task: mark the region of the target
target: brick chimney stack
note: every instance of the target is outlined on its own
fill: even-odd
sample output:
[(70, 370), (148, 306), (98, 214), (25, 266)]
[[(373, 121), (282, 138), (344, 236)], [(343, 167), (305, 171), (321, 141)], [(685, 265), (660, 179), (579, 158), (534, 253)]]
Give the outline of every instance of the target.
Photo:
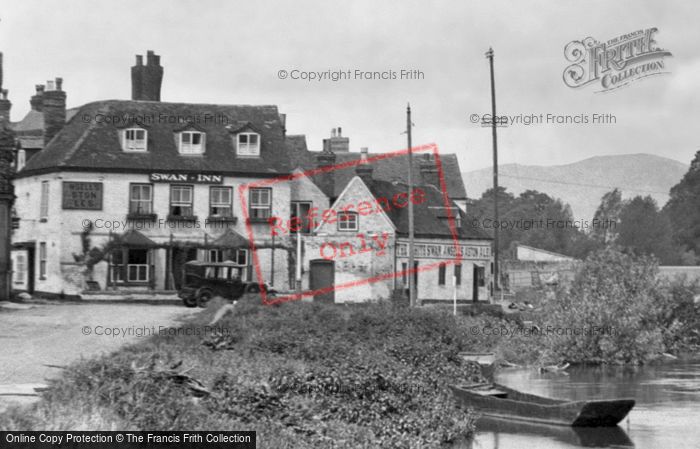
[(355, 169), (357, 176), (359, 176), (368, 187), (372, 185), (373, 179), (373, 168), (372, 164), (367, 162), (367, 148), (362, 148), (361, 157), (361, 163), (357, 165)]
[(0, 123), (9, 123), (10, 117), (11, 103), (8, 98), (8, 91), (5, 89), (3, 89), (3, 55), (0, 51)]
[(349, 152), (349, 137), (342, 137), (342, 128), (338, 127), (339, 128), (333, 128), (331, 132), (331, 137), (323, 140), (323, 151), (329, 151), (334, 153), (345, 152)]
[(143, 65), (143, 55), (136, 55), (136, 65), (131, 68), (132, 90), (132, 100), (155, 101), (161, 101), (160, 95), (163, 76), (163, 68), (160, 64), (160, 56), (155, 54), (153, 50), (148, 50), (146, 56), (146, 64)]
[(419, 166), (422, 179), (424, 184), (432, 185), (439, 189), (441, 189), (439, 174), (438, 170), (431, 154), (424, 153), (421, 161)]
[(30, 103), (31, 109), (38, 112), (42, 112), (43, 108), (43, 96), (45, 88), (46, 87), (42, 84), (35, 85), (36, 93), (30, 99)]
[(66, 92), (62, 90), (62, 78), (55, 78), (55, 81), (47, 81), (46, 88), (42, 96), (42, 109), (44, 116), (44, 141), (45, 145), (62, 129), (66, 121)]
[(316, 155), (317, 168), (327, 167), (328, 169), (315, 175), (314, 176), (320, 188), (327, 197), (333, 201), (335, 198), (335, 170), (331, 169), (335, 165), (337, 156), (332, 152), (324, 150), (324, 151)]

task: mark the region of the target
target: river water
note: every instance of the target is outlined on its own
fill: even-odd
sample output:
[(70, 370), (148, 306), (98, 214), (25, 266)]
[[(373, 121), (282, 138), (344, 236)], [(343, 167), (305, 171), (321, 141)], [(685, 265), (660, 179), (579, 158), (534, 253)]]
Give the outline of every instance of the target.
[(590, 447), (612, 448), (631, 447), (642, 449), (689, 448), (700, 449), (700, 361), (675, 361), (638, 368), (608, 367), (576, 367), (567, 369), (568, 375), (549, 373), (539, 373), (534, 370), (518, 369), (503, 369), (496, 376), (496, 382), (530, 393), (557, 398), (576, 400), (621, 398), (628, 397), (636, 399), (636, 404), (626, 419), (615, 428), (578, 428), (521, 424), (500, 420), (481, 418), (477, 424), (477, 436), (470, 446), (474, 449), (522, 449), (526, 448), (551, 449)]

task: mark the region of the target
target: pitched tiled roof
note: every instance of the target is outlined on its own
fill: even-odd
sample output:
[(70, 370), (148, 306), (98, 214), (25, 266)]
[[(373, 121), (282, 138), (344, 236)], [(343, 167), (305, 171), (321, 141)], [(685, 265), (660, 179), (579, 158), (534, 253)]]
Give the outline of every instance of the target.
[[(87, 104), (79, 108), (63, 128), (41, 152), (31, 159), (17, 176), (22, 177), (41, 172), (69, 169), (91, 171), (141, 172), (157, 170), (177, 172), (193, 171), (248, 175), (271, 176), (290, 173), (292, 168), (286, 147), (283, 126), (276, 106), (222, 105), (173, 103), (143, 101), (107, 100)], [(148, 151), (144, 153), (124, 152), (121, 148), (118, 130), (126, 124), (96, 123), (96, 116), (107, 117), (152, 117), (153, 121), (143, 120), (144, 127), (148, 132)], [(181, 155), (177, 149), (176, 133), (188, 125), (182, 122), (188, 118), (200, 119), (193, 125), (206, 133), (204, 155)], [(237, 129), (246, 124), (261, 132), (261, 156), (257, 158), (235, 157), (232, 129)], [(214, 117), (207, 121), (204, 117)]]
[(44, 128), (44, 113), (34, 110), (30, 110), (23, 119), (18, 122), (12, 123), (11, 127), (18, 135), (29, 134), (34, 135), (39, 134), (43, 134)]
[[(407, 183), (409, 170), (408, 155), (403, 155), (374, 161), (370, 164), (374, 167), (373, 176), (377, 179)], [(461, 175), (458, 160), (455, 154), (441, 154), (440, 159), (447, 191), (451, 200), (466, 199), (467, 195)], [(339, 170), (336, 179), (336, 192), (339, 194), (350, 179), (355, 176), (354, 169)], [(413, 180), (417, 183), (423, 182), (420, 170), (420, 163), (424, 156), (428, 156), (427, 152), (413, 155)], [(340, 163), (360, 159), (361, 153), (348, 152), (348, 153), (336, 153), (336, 163)], [(378, 155), (376, 153), (369, 153), (368, 158)]]
[[(407, 183), (409, 167), (407, 154), (383, 159), (373, 160), (372, 165), (374, 170), (373, 177), (380, 180), (402, 182)], [(440, 158), (447, 191), (452, 200), (463, 200), (468, 198), (461, 175), (458, 160), (455, 154), (441, 154)], [(306, 142), (304, 136), (288, 136), (297, 139), (294, 145), (290, 146), (293, 162), (296, 166), (307, 170), (317, 167), (316, 157), (320, 152), (306, 151)], [(335, 198), (339, 195), (348, 183), (356, 174), (354, 166), (343, 169), (335, 170)], [(337, 152), (336, 157), (336, 164), (357, 160), (361, 158), (361, 153), (353, 152)], [(420, 164), (424, 154), (415, 154), (413, 164), (413, 182), (424, 182), (420, 170)], [(368, 159), (381, 153), (368, 153)]]
[(42, 149), (44, 146), (44, 140), (43, 136), (18, 136), (17, 140), (18, 140), (22, 149)]
[[(446, 203), (442, 193), (435, 187), (431, 185), (417, 185), (413, 189), (420, 188), (425, 194), (425, 201), (420, 204), (415, 204), (413, 208), (414, 212), (414, 233), (416, 237), (453, 238), (447, 217)], [(465, 213), (452, 202), (451, 211), (454, 218), (458, 213), (461, 219), (461, 225), (457, 230), (459, 239), (491, 239), (491, 236), (480, 228), (472, 226)], [(400, 193), (406, 193), (408, 185), (403, 183), (382, 181), (374, 179), (368, 187), (375, 198), (383, 198), (391, 200), (396, 195)], [(400, 208), (393, 207), (386, 212), (396, 228), (398, 235), (407, 236), (409, 231), (408, 224), (408, 207)]]
[(286, 141), (291, 161), (294, 168), (300, 168), (305, 169), (314, 168), (315, 155), (307, 150), (306, 135), (287, 135)]

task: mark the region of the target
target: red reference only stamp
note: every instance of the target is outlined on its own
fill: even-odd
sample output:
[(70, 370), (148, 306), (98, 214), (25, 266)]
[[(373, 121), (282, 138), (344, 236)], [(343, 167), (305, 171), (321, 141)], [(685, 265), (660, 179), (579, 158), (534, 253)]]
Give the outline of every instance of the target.
[[(463, 223), (463, 213), (449, 198), (444, 172), (437, 145), (430, 144), (412, 148), (413, 168), (412, 185), (408, 186), (409, 149), (373, 155), (350, 153), (316, 153), (321, 161), (335, 162), (306, 170), (299, 169), (288, 175), (256, 181), (241, 185), (238, 190), (247, 231), (255, 277), (260, 285), (263, 304), (272, 304), (307, 298), (339, 302), (359, 302), (391, 297), (394, 291), (407, 287), (409, 276), (418, 277), (418, 273), (434, 271), (444, 278), (445, 266), (460, 265), (465, 250), (472, 250), (478, 256), (490, 256), (490, 247), (466, 248), (460, 240), (460, 229)], [(414, 221), (414, 257), (420, 262), (409, 268), (409, 211), (412, 207)], [(271, 297), (263, 287), (274, 276), (274, 288), (281, 293)], [(279, 198), (291, 198), (291, 205), (274, 203)]]

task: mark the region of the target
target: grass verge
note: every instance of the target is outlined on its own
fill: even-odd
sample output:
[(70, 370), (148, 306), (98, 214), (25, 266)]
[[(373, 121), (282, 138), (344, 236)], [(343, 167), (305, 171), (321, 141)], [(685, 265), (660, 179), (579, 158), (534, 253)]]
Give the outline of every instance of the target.
[(158, 335), (104, 357), (71, 364), (60, 379), (53, 381), (38, 403), (27, 409), (11, 409), (0, 416), (0, 430), (257, 430), (259, 448), (308, 447), (438, 447), (473, 435), (474, 413), (457, 408), (448, 389), (449, 384), (482, 381), (476, 367), (461, 360), (458, 352), (484, 349), (453, 316), (438, 310), (411, 310), (383, 303), (353, 306), (324, 305), (298, 302), (269, 307), (259, 305), (259, 298), (248, 297), (239, 302), (235, 310), (212, 328), (206, 326), (222, 302), (214, 300), (208, 309), (166, 335)]

